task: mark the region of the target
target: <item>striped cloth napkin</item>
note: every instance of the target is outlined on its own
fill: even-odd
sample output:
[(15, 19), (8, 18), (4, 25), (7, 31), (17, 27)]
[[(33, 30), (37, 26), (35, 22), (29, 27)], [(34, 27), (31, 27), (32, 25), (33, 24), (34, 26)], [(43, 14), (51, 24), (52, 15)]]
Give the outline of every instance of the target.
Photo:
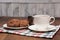
[(37, 32), (39, 33), (35, 32), (34, 32), (28, 29), (18, 30), (7, 30), (3, 28), (0, 28), (0, 32), (4, 32), (16, 34), (28, 36), (39, 37), (49, 38), (53, 38), (53, 37), (58, 30), (59, 30), (60, 26), (56, 26), (56, 29), (53, 31), (42, 33)]

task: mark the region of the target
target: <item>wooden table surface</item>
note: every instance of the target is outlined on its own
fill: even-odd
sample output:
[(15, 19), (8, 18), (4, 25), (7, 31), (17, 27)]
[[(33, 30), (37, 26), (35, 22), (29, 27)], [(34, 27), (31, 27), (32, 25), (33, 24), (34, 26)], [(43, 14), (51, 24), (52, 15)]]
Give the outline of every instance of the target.
[[(60, 29), (52, 39), (42, 38), (31, 37), (23, 36), (12, 34), (4, 33), (0, 33), (0, 40), (60, 40)], [(0, 17), (0, 25), (1, 27), (4, 23), (8, 22), (6, 21), (12, 18), (4, 17)], [(59, 25), (60, 23), (60, 19), (58, 18), (56, 18), (56, 21), (52, 24), (55, 25)]]

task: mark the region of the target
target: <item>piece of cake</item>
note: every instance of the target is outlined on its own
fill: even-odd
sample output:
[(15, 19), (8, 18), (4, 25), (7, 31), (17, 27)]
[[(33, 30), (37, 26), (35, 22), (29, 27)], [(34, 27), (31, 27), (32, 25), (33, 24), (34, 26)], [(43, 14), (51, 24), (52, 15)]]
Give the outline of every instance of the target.
[(18, 19), (12, 19), (8, 21), (7, 24), (8, 27), (20, 27), (20, 20)]
[(29, 25), (29, 21), (26, 19), (21, 19), (20, 22), (20, 26), (23, 27), (28, 26)]

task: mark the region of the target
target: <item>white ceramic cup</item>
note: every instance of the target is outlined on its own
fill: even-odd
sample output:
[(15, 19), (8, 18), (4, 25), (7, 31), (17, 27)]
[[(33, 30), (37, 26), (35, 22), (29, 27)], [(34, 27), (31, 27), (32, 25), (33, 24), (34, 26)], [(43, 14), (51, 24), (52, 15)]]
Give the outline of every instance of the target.
[[(52, 24), (55, 20), (55, 18), (51, 16), (47, 15), (34, 15), (36, 16), (32, 16), (34, 17), (33, 24), (44, 25), (48, 25)], [(53, 19), (52, 21), (50, 20)], [(50, 21), (51, 21), (51, 22), (50, 23)]]

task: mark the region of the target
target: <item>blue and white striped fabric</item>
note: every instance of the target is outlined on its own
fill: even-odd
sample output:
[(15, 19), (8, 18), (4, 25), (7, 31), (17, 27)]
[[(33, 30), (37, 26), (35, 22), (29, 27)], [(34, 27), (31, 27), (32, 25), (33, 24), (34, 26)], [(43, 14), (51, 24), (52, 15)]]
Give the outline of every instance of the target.
[(7, 30), (3, 28), (0, 28), (0, 32), (6, 32), (16, 34), (28, 36), (39, 37), (52, 38), (53, 38), (53, 37), (58, 30), (59, 30), (60, 26), (56, 26), (56, 29), (53, 31), (42, 33), (40, 33), (34, 32), (28, 29), (26, 30), (27, 29), (19, 30)]

